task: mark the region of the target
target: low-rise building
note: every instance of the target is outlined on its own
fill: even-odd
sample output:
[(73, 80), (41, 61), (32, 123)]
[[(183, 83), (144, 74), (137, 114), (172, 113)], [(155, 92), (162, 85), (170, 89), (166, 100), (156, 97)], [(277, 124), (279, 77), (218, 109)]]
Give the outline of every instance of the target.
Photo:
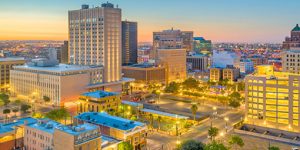
[(185, 80), (187, 75), (186, 68), (186, 49), (159, 49), (157, 50), (158, 54), (158, 63), (166, 68), (167, 83), (169, 83), (173, 81), (181, 80)]
[(223, 79), (228, 79), (228, 81), (233, 82), (233, 81), (237, 81), (238, 77), (239, 79), (240, 74), (240, 70), (238, 68), (230, 67), (226, 67), (228, 68), (224, 68), (222, 71), (222, 79), (225, 80)]
[(209, 69), (210, 71), (210, 81), (217, 82), (222, 78), (222, 69), (220, 68), (211, 68)]
[(135, 150), (140, 149), (146, 149), (146, 144), (147, 128), (146, 124), (140, 122), (128, 120), (120, 117), (112, 116), (104, 112), (100, 113), (94, 112), (86, 112), (80, 114), (74, 118), (74, 122), (83, 123), (89, 123), (94, 124), (99, 126), (102, 134), (105, 135), (124, 141), (128, 142), (132, 144)]
[(156, 66), (151, 64), (145, 63), (141, 64), (136, 64), (128, 66), (124, 66), (122, 67), (123, 77), (132, 78), (133, 78), (138, 82), (149, 83), (154, 82), (165, 83), (166, 81), (166, 71), (165, 67), (161, 66)]
[(121, 93), (102, 91), (95, 91), (93, 92), (88, 92), (81, 95), (79, 99), (79, 112), (86, 112), (90, 111), (94, 112), (111, 111), (116, 111), (121, 103)]
[(64, 103), (78, 99), (81, 94), (88, 91), (90, 85), (96, 85), (101, 86), (102, 80), (102, 67), (84, 66), (74, 65), (61, 64), (53, 66), (46, 67), (23, 65), (25, 66), (14, 66), (10, 73), (11, 73), (10, 80), (10, 91), (13, 96), (21, 97), (25, 99), (34, 100), (42, 100), (45, 95), (50, 98), (52, 104), (59, 106), (60, 105), (64, 105)]
[(11, 150), (16, 147), (19, 148), (24, 148), (24, 126), (28, 124), (33, 124), (37, 122), (37, 120), (33, 118), (29, 117), (25, 118), (19, 119), (13, 121), (13, 122), (2, 124), (0, 124), (0, 149), (3, 150)]
[(300, 74), (300, 48), (295, 48), (291, 50), (289, 50), (282, 52), (281, 56), (282, 60), (282, 71), (287, 72), (293, 73)]
[(26, 149), (37, 150), (53, 149), (54, 150), (66, 150), (64, 149), (73, 150), (83, 150), (96, 149), (101, 150), (101, 136), (99, 130), (97, 126), (91, 124), (87, 124), (87, 123), (74, 126), (66, 126), (54, 121), (47, 119), (40, 119), (37, 123), (31, 124), (26, 124), (24, 132), (24, 144)]
[(254, 70), (254, 66), (253, 62), (249, 59), (241, 59), (239, 69), (240, 67), (240, 72), (243, 74), (248, 74), (253, 72)]
[(5, 58), (0, 58), (0, 91), (3, 92), (8, 92), (10, 87), (10, 70), (11, 70), (13, 66), (22, 65), (25, 63), (25, 59), (24, 58), (14, 57), (9, 57)]
[(206, 55), (198, 54), (194, 54), (196, 55), (187, 56), (187, 63), (191, 63), (192, 65), (192, 70), (197, 70), (204, 71), (208, 70), (208, 57)]

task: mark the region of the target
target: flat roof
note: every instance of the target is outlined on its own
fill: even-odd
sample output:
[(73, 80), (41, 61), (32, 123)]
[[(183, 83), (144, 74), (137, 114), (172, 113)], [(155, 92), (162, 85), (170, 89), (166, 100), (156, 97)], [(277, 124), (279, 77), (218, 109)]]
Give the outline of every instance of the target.
[(149, 109), (143, 108), (145, 109), (141, 109), (141, 111), (150, 113), (159, 115), (173, 118), (183, 119), (187, 119), (190, 117), (174, 114), (165, 112)]
[(81, 95), (84, 96), (95, 98), (102, 98), (106, 97), (119, 95), (119, 93), (115, 92), (111, 92), (99, 90), (98, 91), (90, 92), (88, 92)]
[(13, 131), (15, 126), (20, 126), (25, 124), (26, 121), (28, 125), (29, 124), (33, 124), (37, 122), (37, 119), (31, 117), (28, 117), (24, 118), (18, 119), (10, 123), (2, 124), (0, 124), (0, 133), (4, 133), (8, 132)]
[(102, 150), (104, 148), (105, 150), (105, 148), (119, 143), (123, 141), (119, 140), (118, 140), (114, 138), (108, 136), (102, 135), (101, 138), (101, 144)]
[(137, 64), (129, 65), (129, 67), (133, 67), (142, 68), (150, 68), (157, 67), (155, 65), (148, 63), (144, 63), (140, 64)]
[(141, 106), (142, 108), (143, 104), (135, 102), (128, 101), (122, 100), (122, 104), (128, 105), (136, 107), (140, 107)]
[(18, 66), (14, 66), (15, 69), (24, 69), (40, 71), (52, 72), (56, 72), (59, 73), (73, 71), (88, 70), (94, 68), (103, 68), (99, 66), (90, 66), (76, 65), (60, 64), (59, 65), (47, 67), (30, 66), (26, 65)]
[(68, 126), (64, 126), (57, 128), (57, 129), (72, 135), (78, 135), (83, 133), (89, 131), (97, 130), (98, 128), (98, 126), (92, 124), (87, 123), (81, 124), (75, 126), (74, 125), (72, 130), (72, 127)]
[(42, 119), (40, 120), (36, 123), (27, 125), (29, 127), (39, 130), (52, 134), (54, 133), (54, 129), (57, 128), (57, 127), (63, 125), (55, 121), (48, 119)]
[(25, 58), (21, 57), (6, 57), (4, 58), (0, 58), (0, 62), (13, 61), (25, 60)]
[(130, 120), (126, 119), (120, 117), (112, 116), (104, 112), (98, 113), (100, 112), (84, 112), (75, 117), (76, 118), (80, 120), (85, 121), (89, 123), (97, 124), (114, 128), (125, 131), (134, 129), (136, 127), (141, 126), (139, 127), (145, 126), (145, 124), (140, 122)]

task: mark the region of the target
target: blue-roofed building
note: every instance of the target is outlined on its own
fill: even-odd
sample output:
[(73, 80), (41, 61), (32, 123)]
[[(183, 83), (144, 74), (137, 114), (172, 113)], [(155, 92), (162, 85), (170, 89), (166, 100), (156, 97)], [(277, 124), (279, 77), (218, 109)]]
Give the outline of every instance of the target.
[(89, 143), (89, 146), (100, 149), (101, 147), (101, 137), (100, 132), (98, 126), (86, 123), (74, 126), (67, 126), (52, 120), (48, 119), (42, 119), (35, 123), (25, 125), (24, 136), (24, 145), (26, 149), (44, 150), (47, 149), (63, 150), (68, 149), (68, 150), (83, 149), (88, 149), (87, 146)]
[(102, 134), (105, 135), (115, 138), (119, 140), (126, 141), (130, 143), (134, 146), (135, 149), (141, 149), (145, 148), (146, 144), (147, 127), (146, 124), (139, 122), (126, 119), (114, 116), (112, 116), (104, 112), (100, 113), (94, 112), (84, 112), (86, 113), (82, 113), (74, 118), (74, 122), (83, 123), (89, 123), (94, 124), (99, 126)]
[(0, 150), (10, 150), (14, 147), (22, 147), (24, 146), (23, 142), (24, 132), (24, 126), (28, 124), (33, 124), (37, 122), (37, 120), (33, 118), (29, 117), (25, 117), (27, 118), (23, 118), (15, 120), (13, 122), (2, 124), (0, 124)]
[(78, 104), (79, 104), (79, 112), (85, 112), (90, 111), (95, 112), (110, 111), (117, 110), (119, 105), (121, 104), (121, 94), (116, 92), (110, 92), (99, 90), (98, 91), (90, 92), (85, 93), (80, 96)]
[(193, 40), (193, 51), (199, 53), (207, 53), (211, 51), (212, 49), (212, 44), (211, 40), (206, 40), (205, 38), (201, 37), (194, 37)]

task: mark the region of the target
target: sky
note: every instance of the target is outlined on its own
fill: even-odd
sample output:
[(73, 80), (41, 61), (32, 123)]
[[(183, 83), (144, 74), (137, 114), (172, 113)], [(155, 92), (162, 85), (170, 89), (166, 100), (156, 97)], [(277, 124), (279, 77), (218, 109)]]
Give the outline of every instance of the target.
[[(138, 36), (139, 42), (152, 42), (152, 32), (173, 28), (188, 31), (194, 31), (194, 36), (201, 36), (216, 42), (282, 42), (286, 36), (290, 36), (290, 31), (298, 22), (300, 25), (300, 0), (110, 0), (109, 2), (116, 4), (122, 9), (122, 20), (138, 21)], [(80, 9), (81, 4), (88, 4), (91, 6), (98, 6), (107, 0), (0, 0), (0, 40), (67, 40), (68, 28), (68, 10)]]

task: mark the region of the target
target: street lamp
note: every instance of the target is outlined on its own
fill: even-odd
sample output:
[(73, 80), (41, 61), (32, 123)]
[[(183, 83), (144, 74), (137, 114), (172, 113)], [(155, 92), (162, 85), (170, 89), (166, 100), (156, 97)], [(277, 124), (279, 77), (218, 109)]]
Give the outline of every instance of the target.
[(211, 128), (213, 125), (213, 120), (215, 115), (217, 115), (217, 107), (214, 106), (213, 108), (213, 112), (211, 116)]
[(227, 117), (224, 118), (226, 124), (225, 126), (226, 134), (228, 129), (228, 124), (229, 118)]

